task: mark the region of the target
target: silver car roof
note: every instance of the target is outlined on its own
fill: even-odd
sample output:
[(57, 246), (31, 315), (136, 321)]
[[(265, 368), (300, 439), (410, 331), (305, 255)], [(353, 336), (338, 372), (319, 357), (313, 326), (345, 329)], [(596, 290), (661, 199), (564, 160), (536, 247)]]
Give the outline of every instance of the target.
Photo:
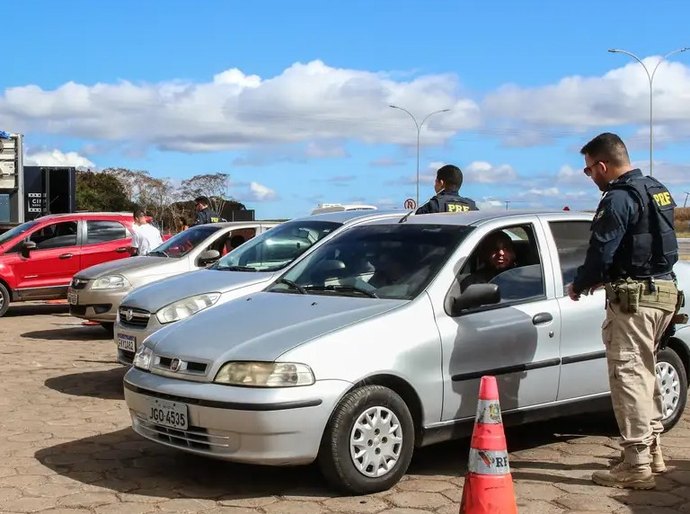
[[(537, 210), (518, 210), (504, 211), (488, 210), (486, 211), (470, 211), (459, 213), (442, 213), (415, 215), (411, 215), (406, 218), (404, 223), (409, 224), (434, 224), (463, 226), (472, 225), (476, 226), (480, 224), (497, 220), (505, 220), (511, 218), (518, 218), (528, 216), (545, 216), (551, 219), (560, 219), (587, 220), (593, 218), (593, 213), (584, 211)], [(391, 224), (391, 219), (386, 219), (382, 220), (372, 220), (366, 224)], [(401, 220), (406, 213), (401, 213)]]
[(371, 219), (388, 218), (398, 216), (402, 217), (409, 211), (399, 210), (373, 210), (361, 210), (341, 211), (311, 215), (302, 217), (294, 218), (288, 221), (299, 221), (308, 220), (337, 222), (345, 224), (366, 219)]

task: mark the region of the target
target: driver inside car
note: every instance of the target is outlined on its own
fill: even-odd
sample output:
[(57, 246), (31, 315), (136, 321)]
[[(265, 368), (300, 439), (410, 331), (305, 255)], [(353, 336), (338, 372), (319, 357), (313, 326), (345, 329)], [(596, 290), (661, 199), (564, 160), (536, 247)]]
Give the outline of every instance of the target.
[(498, 231), (490, 234), (479, 244), (478, 251), (479, 265), (477, 271), (471, 274), (461, 282), (461, 290), (472, 284), (485, 283), (489, 282), (500, 273), (517, 266), (515, 250), (511, 239), (504, 231)]

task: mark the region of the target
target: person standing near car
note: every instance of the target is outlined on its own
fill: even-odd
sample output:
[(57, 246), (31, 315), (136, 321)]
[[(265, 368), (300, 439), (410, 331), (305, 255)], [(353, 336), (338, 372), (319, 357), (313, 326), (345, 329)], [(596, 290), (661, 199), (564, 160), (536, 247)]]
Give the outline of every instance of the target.
[(195, 207), (197, 213), (194, 225), (199, 225), (211, 223), (216, 223), (221, 221), (220, 216), (213, 210), (209, 207), (210, 203), (209, 199), (205, 196), (201, 196), (194, 199)]
[(131, 247), (131, 254), (141, 256), (146, 255), (152, 250), (162, 244), (162, 238), (160, 232), (157, 228), (147, 221), (147, 217), (143, 210), (135, 210), (133, 215), (135, 224)]
[(462, 185), (463, 179), (462, 171), (456, 166), (448, 164), (443, 166), (437, 170), (437, 175), (435, 180), (434, 189), (436, 193), (428, 202), (417, 209), (415, 214), (426, 214), (442, 212), (461, 212), (473, 210), (478, 210), (474, 201), (468, 198), (459, 195), (459, 190)]
[(657, 180), (632, 167), (625, 144), (617, 134), (603, 133), (588, 142), (581, 150), (585, 163), (584, 172), (603, 193), (592, 223), (590, 241), (584, 264), (579, 267), (572, 283), (567, 285), (567, 294), (574, 301), (602, 285), (606, 288), (606, 319), (602, 326), (602, 336), (605, 346), (613, 408), (622, 439), (623, 460), (609, 470), (593, 472), (592, 480), (599, 485), (622, 488), (650, 489), (655, 487), (654, 472), (659, 473), (666, 470), (660, 446), (662, 400), (655, 370), (658, 345), (679, 304), (679, 295), (672, 270), (678, 259), (678, 247), (674, 229), (674, 202), (667, 188)]

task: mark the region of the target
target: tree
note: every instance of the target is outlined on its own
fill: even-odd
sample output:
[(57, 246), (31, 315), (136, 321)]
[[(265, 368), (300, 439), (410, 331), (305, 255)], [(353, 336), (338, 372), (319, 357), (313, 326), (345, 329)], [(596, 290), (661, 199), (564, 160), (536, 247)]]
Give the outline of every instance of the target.
[(77, 170), (76, 175), (76, 204), (78, 210), (95, 211), (132, 211), (133, 205), (122, 183), (114, 176), (97, 172)]
[(211, 203), (210, 207), (218, 213), (222, 212), (228, 199), (226, 199), (229, 182), (229, 174), (222, 172), (196, 175), (191, 178), (182, 181), (179, 192), (181, 197), (191, 200), (197, 197), (202, 196), (208, 197)]
[(128, 196), (136, 206), (152, 216), (159, 224), (161, 229), (176, 227), (176, 219), (182, 214), (172, 207), (179, 196), (176, 188), (168, 178), (152, 178), (147, 170), (133, 170), (125, 168), (108, 168), (103, 170), (104, 174), (114, 177), (122, 184)]

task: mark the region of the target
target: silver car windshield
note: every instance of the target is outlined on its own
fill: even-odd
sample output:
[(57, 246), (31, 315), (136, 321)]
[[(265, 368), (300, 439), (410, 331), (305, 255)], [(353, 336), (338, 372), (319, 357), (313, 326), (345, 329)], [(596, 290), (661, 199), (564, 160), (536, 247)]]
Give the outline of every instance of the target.
[(209, 269), (232, 271), (276, 271), (286, 266), (297, 258), (314, 244), (341, 226), (340, 222), (312, 221), (295, 221), (281, 224), (243, 244), (225, 256)]
[(10, 240), (17, 236), (22, 234), (28, 231), (32, 228), (38, 224), (38, 223), (34, 221), (30, 221), (17, 226), (6, 232), (0, 235), (0, 244)]
[(214, 233), (222, 228), (213, 224), (207, 224), (189, 228), (179, 233), (156, 248), (147, 255), (152, 256), (158, 256), (174, 258), (180, 258), (186, 255)]
[(273, 292), (330, 295), (364, 296), (374, 298), (399, 299), (411, 299), (417, 296), (434, 277), (473, 227), (450, 225), (415, 225), (396, 224), (392, 225), (370, 225), (351, 228), (323, 245), (286, 273), (266, 290)]

